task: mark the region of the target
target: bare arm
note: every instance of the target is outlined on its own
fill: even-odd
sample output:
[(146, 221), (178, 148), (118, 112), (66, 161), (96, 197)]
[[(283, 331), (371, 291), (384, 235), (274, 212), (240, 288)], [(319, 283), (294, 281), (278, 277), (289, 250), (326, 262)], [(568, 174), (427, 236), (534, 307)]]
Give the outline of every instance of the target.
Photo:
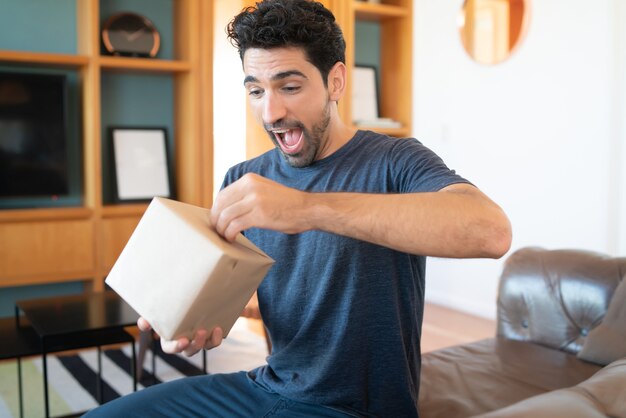
[(510, 224), (503, 211), (474, 186), (463, 184), (456, 184), (447, 187), (438, 192), (385, 195), (381, 194), (320, 194), (313, 197), (315, 203), (311, 205), (311, 217), (313, 228), (327, 231), (371, 242), (404, 252), (429, 256), (463, 258), (468, 257), (485, 257), (498, 258), (508, 251), (511, 237)]
[(500, 208), (475, 187), (465, 184), (455, 184), (433, 193), (388, 194), (336, 193), (307, 193), (285, 187), (265, 178), (252, 174), (248, 174), (220, 192), (212, 209), (212, 221), (219, 233), (231, 240), (240, 232), (251, 227), (257, 227), (276, 230), (288, 233), (295, 233), (311, 230), (322, 230), (374, 243), (408, 253), (442, 257), (501, 257), (510, 248), (511, 228), (508, 219)]

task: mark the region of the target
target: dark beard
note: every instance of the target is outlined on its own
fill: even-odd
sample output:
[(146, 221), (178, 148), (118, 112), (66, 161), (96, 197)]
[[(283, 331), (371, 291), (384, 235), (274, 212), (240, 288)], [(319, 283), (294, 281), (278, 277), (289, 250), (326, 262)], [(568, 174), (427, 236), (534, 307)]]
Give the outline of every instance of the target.
[[(264, 127), (270, 138), (286, 160), (292, 167), (299, 168), (305, 167), (310, 165), (315, 161), (319, 154), (322, 143), (325, 138), (330, 122), (330, 102), (326, 104), (322, 119), (309, 130), (299, 121), (279, 121), (273, 125), (265, 124)], [(304, 147), (298, 154), (292, 155), (287, 154), (283, 151), (274, 135), (270, 130), (279, 128), (286, 129), (298, 128), (302, 130), (305, 143)]]

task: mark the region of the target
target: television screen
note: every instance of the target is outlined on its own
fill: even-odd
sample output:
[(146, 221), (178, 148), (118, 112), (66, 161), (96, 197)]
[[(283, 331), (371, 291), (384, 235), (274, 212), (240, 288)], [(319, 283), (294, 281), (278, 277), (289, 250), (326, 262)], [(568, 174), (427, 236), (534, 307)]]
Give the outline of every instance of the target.
[(67, 97), (66, 76), (57, 74), (24, 73), (0, 71), (0, 199), (31, 198), (44, 198), (54, 200), (69, 193), (67, 123)]

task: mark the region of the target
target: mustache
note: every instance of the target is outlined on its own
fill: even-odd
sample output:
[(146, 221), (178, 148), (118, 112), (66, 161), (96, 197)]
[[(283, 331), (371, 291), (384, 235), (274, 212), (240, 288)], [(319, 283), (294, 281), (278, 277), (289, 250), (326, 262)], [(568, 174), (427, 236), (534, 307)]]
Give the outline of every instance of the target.
[(304, 124), (298, 121), (279, 121), (277, 122), (272, 124), (264, 123), (264, 128), (266, 131), (270, 131), (280, 129), (296, 129), (296, 128), (305, 130), (304, 129)]

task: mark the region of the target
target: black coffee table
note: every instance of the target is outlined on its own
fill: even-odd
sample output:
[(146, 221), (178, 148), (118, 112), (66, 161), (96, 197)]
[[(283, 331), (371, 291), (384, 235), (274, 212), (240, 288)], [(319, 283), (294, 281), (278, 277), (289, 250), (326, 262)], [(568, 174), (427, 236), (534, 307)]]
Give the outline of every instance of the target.
[(49, 418), (48, 380), (47, 375), (47, 353), (91, 347), (98, 347), (98, 402), (102, 402), (101, 354), (100, 346), (122, 343), (131, 343), (132, 349), (132, 360), (131, 371), (133, 379), (133, 390), (137, 389), (136, 372), (135, 338), (123, 328), (136, 325), (138, 314), (115, 293), (108, 291), (107, 292), (93, 293), (18, 301), (16, 305), (16, 320), (19, 328), (19, 311), (23, 313), (40, 339), (43, 365), (45, 416)]

